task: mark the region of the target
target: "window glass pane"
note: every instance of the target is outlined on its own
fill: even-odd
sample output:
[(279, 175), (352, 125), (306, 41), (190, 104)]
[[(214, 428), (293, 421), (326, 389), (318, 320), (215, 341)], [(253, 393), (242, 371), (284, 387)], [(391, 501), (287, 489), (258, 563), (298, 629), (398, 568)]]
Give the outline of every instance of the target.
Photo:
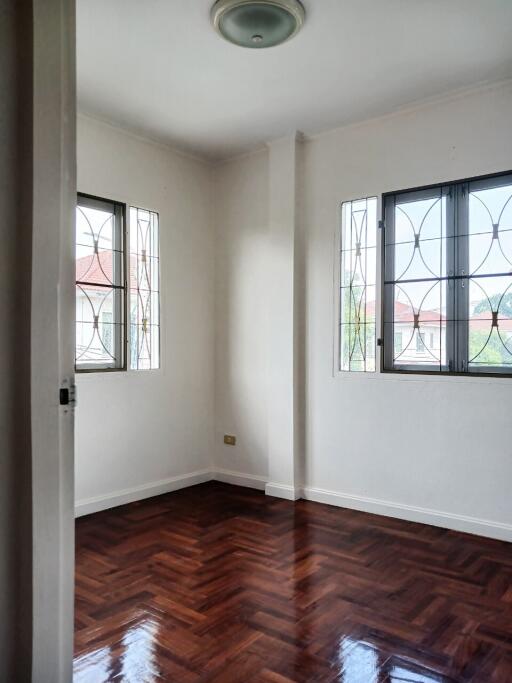
[(468, 302), (467, 328), (468, 342), (468, 369), (483, 369), (487, 367), (511, 370), (512, 362), (512, 184), (502, 183), (498, 186), (492, 186), (491, 180), (491, 186), (485, 189), (474, 189), (470, 186), (468, 205), (467, 247), (469, 264), (469, 278), (467, 282)]
[(93, 208), (79, 203), (76, 214), (77, 225), (76, 242), (76, 278), (78, 282), (84, 280), (98, 284), (123, 286), (122, 241), (120, 236), (116, 237), (116, 224), (115, 205), (104, 204), (105, 209)]
[(352, 371), (375, 371), (375, 356), (374, 352), (375, 342), (375, 324), (358, 325), (350, 324), (341, 324), (341, 368)]
[(448, 269), (448, 256), (453, 248), (453, 236), (448, 236), (447, 223), (447, 195), (440, 189), (433, 191), (433, 196), (411, 199), (407, 196), (392, 203), (392, 214), (389, 218), (390, 231), (386, 230), (385, 267), (386, 278), (384, 287), (386, 343), (392, 346), (386, 355), (392, 367), (430, 369), (440, 371), (447, 362), (446, 350), (447, 346), (448, 297), (450, 290), (447, 283)]
[(375, 346), (376, 342), (375, 325), (376, 301), (376, 220), (377, 201), (375, 197), (361, 200), (342, 203), (340, 290), (340, 369), (346, 371), (375, 371)]
[(468, 359), (469, 369), (485, 366), (504, 367), (512, 367), (512, 276), (500, 276), (498, 277), (477, 277), (469, 279), (469, 314), (467, 322), (468, 334)]
[(125, 290), (124, 281), (122, 210), (116, 203), (79, 196), (76, 213), (76, 357), (75, 364), (77, 370), (95, 370), (121, 368), (123, 364), (124, 305)]
[(415, 328), (413, 323), (405, 321), (394, 323), (385, 323), (385, 328), (386, 337), (390, 337), (388, 333), (393, 332), (395, 338), (392, 338), (394, 367), (398, 369), (422, 369), (436, 371), (440, 371), (446, 362), (446, 349), (444, 343), (444, 331), (442, 326), (431, 322), (424, 325), (421, 329)]
[(512, 231), (500, 235), (497, 239), (493, 238), (492, 233), (469, 235), (467, 238), (469, 245), (469, 268), (468, 272), (472, 275), (488, 275), (511, 272), (512, 268)]
[(465, 232), (472, 234), (493, 233), (494, 226), (498, 226), (499, 230), (504, 231), (508, 231), (512, 230), (512, 184), (501, 184), (500, 186), (483, 189), (470, 190), (469, 203), (469, 219), (467, 228)]
[(121, 325), (117, 325), (118, 330), (114, 330), (114, 321), (117, 317), (115, 312), (123, 307), (121, 290), (106, 287), (90, 286), (86, 284), (76, 284), (76, 321), (77, 325), (76, 338), (76, 359), (77, 365), (83, 364), (96, 363), (110, 367), (116, 367), (116, 348), (121, 341), (116, 337), (121, 331)]
[(145, 327), (142, 325), (132, 325), (132, 366), (134, 369), (145, 370), (154, 369), (159, 367), (159, 328), (155, 325), (149, 325)]
[(440, 194), (424, 199), (419, 199), (415, 201), (402, 201), (396, 204), (394, 238), (394, 243), (401, 243), (414, 242), (418, 239), (424, 241), (435, 239), (442, 239), (445, 235), (443, 215), (445, 211), (445, 197)]
[(394, 334), (400, 333), (403, 342), (398, 348), (395, 343), (395, 352), (393, 356), (393, 361), (396, 366), (417, 365), (427, 365), (439, 370), (447, 364), (446, 350), (447, 346), (447, 330), (448, 322), (446, 312), (446, 301), (447, 281), (434, 281), (406, 283), (399, 285), (385, 285), (385, 289), (391, 288), (392, 308), (389, 320), (394, 320)]
[(157, 213), (131, 206), (130, 213), (130, 368), (139, 370), (155, 369), (160, 366), (160, 309), (159, 258), (159, 222)]
[(385, 201), (384, 328), (384, 362), (387, 369), (471, 372), (512, 373), (512, 177), (502, 176), (455, 183), (440, 189), (416, 190), (388, 196)]

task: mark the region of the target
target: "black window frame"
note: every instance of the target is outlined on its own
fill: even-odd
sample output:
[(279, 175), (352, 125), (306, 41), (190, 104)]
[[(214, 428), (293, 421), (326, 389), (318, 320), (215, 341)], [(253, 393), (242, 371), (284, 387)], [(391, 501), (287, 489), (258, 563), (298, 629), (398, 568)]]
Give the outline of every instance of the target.
[[(127, 247), (128, 243), (127, 234), (127, 205), (122, 202), (82, 192), (77, 192), (77, 207), (80, 205), (99, 208), (108, 206), (113, 208), (116, 221), (121, 226), (115, 230), (115, 239), (119, 241), (118, 250), (121, 254), (120, 263), (122, 271), (121, 278), (122, 285), (113, 285), (112, 289), (117, 290), (121, 296), (121, 301), (118, 305), (118, 318), (120, 322), (116, 323), (114, 318), (114, 324), (119, 324), (120, 330), (116, 340), (116, 359), (119, 358), (115, 365), (99, 365), (87, 364), (77, 365), (76, 352), (75, 353), (75, 373), (80, 374), (121, 372), (127, 371), (128, 363), (128, 328), (127, 324), (128, 316), (128, 286)], [(75, 287), (80, 283), (75, 279)]]
[[(464, 325), (468, 318), (469, 305), (467, 284), (471, 278), (467, 268), (469, 257), (467, 234), (461, 227), (468, 226), (469, 192), (512, 184), (512, 170), (497, 173), (489, 174), (391, 192), (382, 193), (381, 250), (381, 317), (379, 345), (381, 349), (380, 360), (380, 373), (411, 375), (512, 378), (512, 366), (487, 366), (468, 369), (468, 335)], [(392, 313), (394, 306), (393, 281), (388, 277), (395, 267), (388, 256), (387, 246), (394, 243), (387, 239), (393, 228), (394, 216), (393, 212), (396, 201), (413, 201), (423, 198), (433, 197), (434, 193), (447, 197), (447, 232), (444, 237), (448, 240), (447, 257), (452, 266), (453, 274), (442, 278), (456, 287), (453, 297), (447, 296), (447, 362), (445, 367), (429, 366), (396, 366), (393, 362), (393, 354), (395, 327)], [(508, 273), (491, 273), (488, 277), (504, 275), (512, 276), (512, 270)], [(461, 293), (459, 284), (465, 282), (465, 291)], [(466, 313), (466, 318), (459, 315), (463, 309)], [(450, 330), (450, 317), (453, 324)]]

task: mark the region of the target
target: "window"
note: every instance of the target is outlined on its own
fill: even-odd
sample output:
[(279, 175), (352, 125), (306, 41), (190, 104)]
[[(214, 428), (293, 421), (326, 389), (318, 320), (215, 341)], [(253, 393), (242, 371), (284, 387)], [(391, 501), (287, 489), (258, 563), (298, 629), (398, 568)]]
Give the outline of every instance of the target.
[(394, 336), (394, 346), (395, 354), (402, 351), (403, 345), (403, 337), (402, 332), (398, 331), (395, 331)]
[[(384, 368), (388, 370), (473, 373), (512, 373), (512, 174), (472, 180), (437, 187), (386, 195), (384, 199), (385, 250), (384, 257)], [(396, 343), (396, 332), (401, 332), (404, 341), (399, 347)]]
[(114, 370), (125, 368), (126, 295), (124, 241), (124, 205), (79, 194), (76, 213), (76, 351), (75, 364), (78, 371)]
[(375, 341), (376, 281), (376, 219), (377, 201), (375, 197), (354, 201), (343, 202), (342, 210), (340, 269), (340, 303), (339, 364), (340, 370), (366, 372), (375, 370)]
[(159, 338), (160, 334), (159, 311), (159, 222), (157, 213), (131, 206), (130, 213), (130, 366), (134, 370), (159, 368), (160, 357)]
[[(128, 270), (129, 288), (126, 276), (126, 251), (125, 206), (119, 203), (79, 194), (76, 215), (76, 354), (75, 365), (77, 371), (125, 370), (128, 362), (131, 370), (158, 369), (160, 362), (159, 333), (159, 222), (157, 213), (134, 207), (130, 207), (129, 254)], [(127, 326), (127, 314), (129, 310), (129, 336)], [(128, 347), (128, 359), (125, 351)]]
[(425, 334), (417, 331), (416, 336), (416, 351), (420, 354), (426, 351), (425, 340)]

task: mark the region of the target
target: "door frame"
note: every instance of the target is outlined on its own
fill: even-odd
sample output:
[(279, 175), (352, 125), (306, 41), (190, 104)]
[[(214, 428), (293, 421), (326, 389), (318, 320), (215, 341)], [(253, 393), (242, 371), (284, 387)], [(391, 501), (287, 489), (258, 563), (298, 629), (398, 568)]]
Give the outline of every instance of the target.
[(32, 530), (32, 680), (36, 682), (69, 683), (72, 679), (74, 590), (74, 408), (59, 405), (59, 388), (74, 383), (74, 230), (76, 191), (76, 76), (75, 0), (32, 0), (33, 22), (33, 134), (31, 344)]

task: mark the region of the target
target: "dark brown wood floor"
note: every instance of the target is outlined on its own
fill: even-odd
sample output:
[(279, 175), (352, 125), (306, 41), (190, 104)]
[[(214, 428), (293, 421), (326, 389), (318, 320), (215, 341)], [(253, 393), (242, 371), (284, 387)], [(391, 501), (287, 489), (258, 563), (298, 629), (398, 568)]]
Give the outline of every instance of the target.
[(75, 683), (112, 681), (147, 683), (154, 681), (248, 683), (332, 682), (355, 683), (512, 682), (512, 545), (407, 522), (301, 501), (294, 503), (264, 496), (258, 492), (214, 482), (80, 519), (77, 524)]

